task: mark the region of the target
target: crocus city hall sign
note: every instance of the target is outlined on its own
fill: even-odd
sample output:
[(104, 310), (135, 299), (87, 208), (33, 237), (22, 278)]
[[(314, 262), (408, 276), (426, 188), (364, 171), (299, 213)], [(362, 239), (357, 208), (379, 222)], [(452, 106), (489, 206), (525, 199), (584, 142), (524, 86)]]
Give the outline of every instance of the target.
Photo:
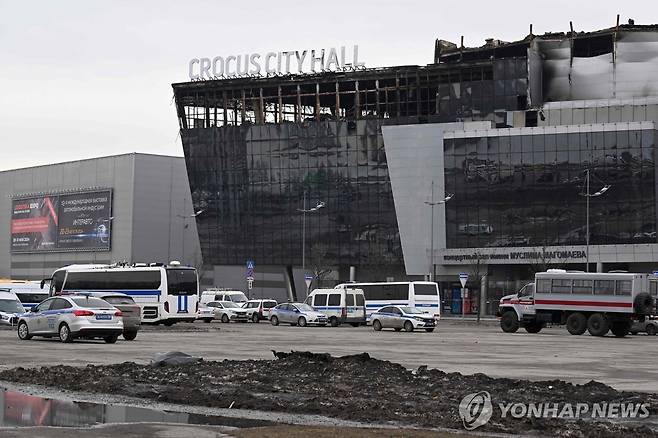
[(194, 80), (214, 79), (221, 77), (233, 77), (251, 75), (299, 74), (307, 72), (341, 71), (365, 67), (365, 63), (358, 60), (358, 45), (353, 45), (351, 51), (345, 47), (316, 50), (305, 50), (274, 52), (269, 52), (263, 56), (258, 53), (224, 57), (218, 56), (211, 58), (194, 58), (189, 61), (189, 79)]

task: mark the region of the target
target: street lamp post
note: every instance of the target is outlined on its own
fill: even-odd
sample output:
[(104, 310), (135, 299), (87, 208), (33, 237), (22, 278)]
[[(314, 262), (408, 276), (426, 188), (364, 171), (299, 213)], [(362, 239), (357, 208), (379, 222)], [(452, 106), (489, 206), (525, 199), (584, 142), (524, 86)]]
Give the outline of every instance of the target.
[[(199, 210), (194, 213), (187, 215), (183, 215), (177, 214), (177, 217), (182, 218), (184, 222), (182, 234), (182, 256), (183, 260), (181, 260), (184, 264), (185, 262), (185, 229), (187, 228), (187, 224), (186, 222), (188, 218), (195, 218), (205, 211), (203, 210)], [(196, 256), (195, 259), (196, 261)]]
[(296, 210), (302, 213), (302, 269), (305, 275), (306, 274), (305, 267), (305, 252), (306, 230), (306, 213), (309, 213), (317, 211), (326, 206), (325, 202), (318, 201), (315, 207), (307, 209), (307, 192), (305, 189), (303, 196), (303, 208)]
[(430, 240), (431, 240), (430, 244), (429, 267), (428, 265), (429, 275), (429, 280), (432, 281), (434, 280), (434, 220), (434, 206), (448, 202), (455, 194), (450, 194), (442, 200), (438, 201), (434, 201), (434, 182), (432, 179), (431, 186), (431, 201), (425, 201), (424, 203), (430, 206), (431, 213)]
[(589, 272), (589, 257), (590, 235), (590, 198), (601, 196), (612, 186), (608, 184), (604, 184), (604, 187), (598, 191), (590, 195), (590, 169), (585, 169), (586, 179), (586, 189), (585, 193), (579, 193), (586, 198), (586, 272)]

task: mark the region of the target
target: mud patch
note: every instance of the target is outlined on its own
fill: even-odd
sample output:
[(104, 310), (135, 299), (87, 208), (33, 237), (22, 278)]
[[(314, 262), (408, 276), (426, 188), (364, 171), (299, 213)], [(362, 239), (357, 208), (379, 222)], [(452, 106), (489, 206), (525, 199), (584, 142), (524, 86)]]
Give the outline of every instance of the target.
[[(592, 381), (584, 385), (576, 385), (558, 380), (537, 382), (489, 377), (483, 374), (465, 375), (421, 367), (411, 371), (396, 363), (374, 359), (366, 353), (341, 357), (303, 352), (274, 352), (276, 360), (228, 360), (159, 368), (127, 362), (115, 365), (76, 367), (62, 366), (33, 369), (18, 368), (0, 372), (0, 379), (20, 383), (43, 385), (71, 390), (124, 395), (171, 403), (222, 408), (235, 408), (305, 414), (316, 414), (342, 419), (383, 425), (390, 424), (463, 429), (457, 406), (466, 394), (487, 390), (491, 394), (494, 410), (491, 420), (477, 431), (513, 433), (538, 433), (545, 435), (607, 437), (643, 435), (658, 437), (655, 420), (658, 412), (658, 395), (618, 391), (606, 385)], [(648, 403), (651, 417), (641, 422), (597, 421), (501, 417), (498, 403)]]

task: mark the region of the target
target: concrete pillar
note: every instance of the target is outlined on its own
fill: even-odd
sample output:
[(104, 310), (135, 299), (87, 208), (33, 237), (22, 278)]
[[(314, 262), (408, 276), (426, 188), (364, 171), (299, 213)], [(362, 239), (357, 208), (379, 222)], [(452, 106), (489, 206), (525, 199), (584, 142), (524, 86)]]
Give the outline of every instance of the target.
[(478, 311), (481, 318), (487, 314), (487, 308), (486, 304), (487, 298), (487, 277), (486, 275), (481, 278), (480, 293), (480, 301)]
[(597, 273), (601, 273), (604, 272), (603, 269), (603, 263), (601, 262), (597, 262), (596, 265), (596, 271)]
[(354, 266), (350, 266), (349, 271), (349, 280), (352, 281), (356, 281), (356, 267)]

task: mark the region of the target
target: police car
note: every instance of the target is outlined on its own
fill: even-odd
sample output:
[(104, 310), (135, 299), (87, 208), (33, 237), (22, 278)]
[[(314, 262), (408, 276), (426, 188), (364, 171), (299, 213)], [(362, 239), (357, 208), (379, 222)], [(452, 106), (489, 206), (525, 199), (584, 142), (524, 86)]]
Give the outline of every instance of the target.
[(433, 332), (436, 326), (436, 321), (433, 315), (416, 308), (408, 306), (386, 306), (371, 314), (370, 320), (375, 331), (379, 331), (383, 328), (392, 328), (396, 331), (404, 330), (411, 333), (415, 329), (423, 329), (428, 332)]
[(67, 343), (71, 342), (76, 338), (99, 338), (104, 339), (106, 343), (115, 343), (123, 331), (122, 313), (117, 309), (102, 299), (83, 295), (69, 295), (49, 298), (32, 308), (30, 312), (20, 315), (18, 322), (18, 337), (22, 340), (28, 340), (34, 336), (51, 337), (58, 337), (63, 342)]

